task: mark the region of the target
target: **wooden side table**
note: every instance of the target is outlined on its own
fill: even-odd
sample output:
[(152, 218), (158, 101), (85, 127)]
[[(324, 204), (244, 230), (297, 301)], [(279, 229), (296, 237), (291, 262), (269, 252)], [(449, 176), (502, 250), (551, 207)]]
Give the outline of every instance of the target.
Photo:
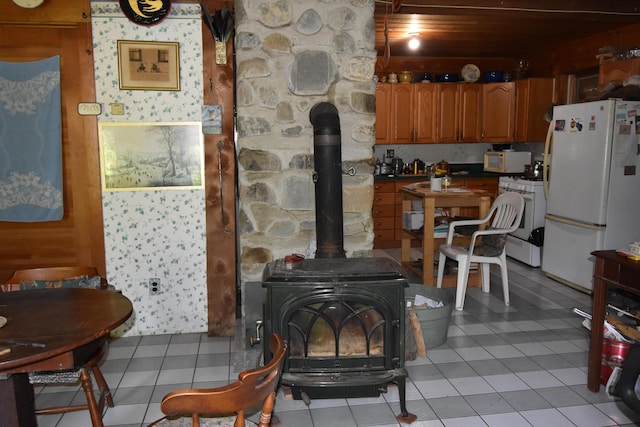
[(611, 287), (625, 290), (640, 296), (640, 261), (634, 261), (617, 254), (615, 250), (592, 251), (595, 258), (595, 265), (593, 279), (593, 290), (592, 313), (589, 357), (588, 364), (588, 378), (587, 387), (594, 392), (598, 392), (600, 388), (600, 381), (603, 335), (603, 329), (605, 317), (605, 310), (607, 295), (607, 289)]

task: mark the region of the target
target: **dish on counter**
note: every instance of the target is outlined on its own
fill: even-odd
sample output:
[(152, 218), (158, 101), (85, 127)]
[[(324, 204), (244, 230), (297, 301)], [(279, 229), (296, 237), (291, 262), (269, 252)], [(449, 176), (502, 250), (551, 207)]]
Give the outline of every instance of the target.
[(0, 316), (0, 328), (6, 325), (8, 320), (7, 319), (6, 317), (2, 316)]
[(461, 74), (463, 78), (466, 82), (473, 83), (478, 81), (480, 77), (480, 71), (478, 67), (476, 65), (472, 64), (467, 64), (461, 69)]

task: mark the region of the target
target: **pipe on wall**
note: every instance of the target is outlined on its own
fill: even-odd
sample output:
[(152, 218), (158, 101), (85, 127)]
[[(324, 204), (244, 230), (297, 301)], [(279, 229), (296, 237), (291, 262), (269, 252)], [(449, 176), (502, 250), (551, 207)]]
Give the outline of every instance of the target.
[(313, 178), (315, 186), (316, 231), (317, 248), (315, 258), (345, 258), (343, 231), (343, 208), (341, 146), (340, 122), (337, 109), (333, 104), (326, 102), (321, 102), (312, 107), (309, 117), (314, 129), (314, 173)]

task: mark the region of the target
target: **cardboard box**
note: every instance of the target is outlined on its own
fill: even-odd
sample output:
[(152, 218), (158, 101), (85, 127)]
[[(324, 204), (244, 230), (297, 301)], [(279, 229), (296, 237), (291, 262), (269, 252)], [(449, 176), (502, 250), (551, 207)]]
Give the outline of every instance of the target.
[(407, 211), (403, 213), (403, 228), (409, 230), (416, 230), (423, 226), (424, 222), (424, 211)]

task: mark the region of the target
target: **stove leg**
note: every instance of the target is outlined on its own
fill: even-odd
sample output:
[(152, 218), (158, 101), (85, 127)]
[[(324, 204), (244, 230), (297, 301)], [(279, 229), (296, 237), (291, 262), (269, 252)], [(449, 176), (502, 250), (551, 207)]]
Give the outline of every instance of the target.
[(408, 412), (406, 406), (406, 377), (402, 376), (397, 378), (393, 381), (398, 387), (399, 394), (399, 398), (401, 410), (401, 415), (396, 416), (397, 420), (404, 423), (409, 424), (416, 420), (417, 416)]
[(311, 400), (307, 394), (303, 391), (300, 391), (301, 399), (302, 399), (306, 406), (308, 406), (311, 404)]

